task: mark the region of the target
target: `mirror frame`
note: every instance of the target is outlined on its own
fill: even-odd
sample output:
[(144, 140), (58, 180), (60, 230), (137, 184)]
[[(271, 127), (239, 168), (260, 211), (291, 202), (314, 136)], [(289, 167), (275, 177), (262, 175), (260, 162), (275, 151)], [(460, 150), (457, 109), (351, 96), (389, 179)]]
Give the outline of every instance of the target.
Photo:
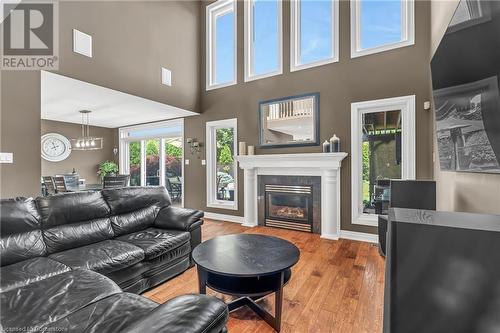
[[(258, 122), (259, 126), (259, 148), (282, 148), (291, 147), (314, 146), (320, 146), (320, 93), (307, 93), (298, 95), (290, 96), (268, 100), (262, 101), (259, 102), (259, 110), (258, 114), (259, 120)], [(275, 143), (268, 144), (264, 142), (264, 123), (263, 106), (272, 103), (280, 102), (284, 102), (292, 100), (307, 97), (312, 97), (314, 102), (313, 113), (313, 140), (309, 141), (299, 142), (294, 143), (292, 142), (286, 142), (281, 144)]]

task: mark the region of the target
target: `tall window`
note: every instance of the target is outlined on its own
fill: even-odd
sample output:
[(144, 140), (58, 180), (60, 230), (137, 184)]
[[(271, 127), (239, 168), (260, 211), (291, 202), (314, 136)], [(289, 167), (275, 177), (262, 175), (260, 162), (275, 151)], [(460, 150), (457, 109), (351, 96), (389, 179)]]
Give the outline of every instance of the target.
[(293, 0), (291, 3), (291, 71), (303, 69), (326, 64), (338, 61), (339, 47), (339, 37), (338, 0)]
[(279, 0), (247, 0), (245, 3), (245, 81), (249, 81), (274, 75), (278, 75), (282, 73), (282, 2)]
[(351, 109), (351, 145), (352, 161), (351, 165), (352, 189), (352, 220), (354, 224), (377, 226), (377, 214), (387, 214), (390, 195), (390, 179), (415, 179), (415, 96), (406, 96), (365, 102), (353, 103)]
[(235, 159), (237, 140), (237, 119), (228, 119), (226, 120), (206, 122), (207, 162), (207, 207), (231, 209), (238, 210), (237, 197), (237, 165)]
[(236, 9), (236, 0), (220, 0), (206, 7), (206, 87), (207, 90), (228, 86), (236, 83)]
[(356, 57), (385, 51), (414, 44), (414, 0), (351, 0), (351, 57)]

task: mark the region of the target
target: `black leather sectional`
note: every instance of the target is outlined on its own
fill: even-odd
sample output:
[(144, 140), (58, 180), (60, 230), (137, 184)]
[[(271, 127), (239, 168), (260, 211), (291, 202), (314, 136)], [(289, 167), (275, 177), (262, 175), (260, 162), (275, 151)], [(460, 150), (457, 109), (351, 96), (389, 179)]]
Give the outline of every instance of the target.
[(193, 265), (190, 255), (193, 248), (201, 242), (201, 228), (203, 212), (194, 210), (172, 207), (168, 192), (162, 187), (130, 187), (97, 192), (78, 192), (31, 199), (24, 198), (1, 200), (0, 281), (1, 328), (26, 329), (38, 331), (109, 332), (224, 332), (228, 316), (227, 306), (218, 299), (202, 295), (187, 295), (178, 297), (160, 306), (154, 302), (137, 294), (158, 284), (184, 271)]

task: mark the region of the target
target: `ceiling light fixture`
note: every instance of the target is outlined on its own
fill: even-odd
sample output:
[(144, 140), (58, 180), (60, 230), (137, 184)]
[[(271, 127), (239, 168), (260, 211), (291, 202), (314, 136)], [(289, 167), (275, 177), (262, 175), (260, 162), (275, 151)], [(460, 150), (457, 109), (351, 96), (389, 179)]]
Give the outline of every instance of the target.
[(72, 145), (72, 150), (97, 150), (103, 148), (103, 137), (95, 137), (91, 136), (90, 131), (90, 122), (89, 118), (91, 111), (87, 110), (82, 110), (78, 112), (80, 112), (82, 116), (81, 125), (82, 133), (81, 137), (70, 140)]

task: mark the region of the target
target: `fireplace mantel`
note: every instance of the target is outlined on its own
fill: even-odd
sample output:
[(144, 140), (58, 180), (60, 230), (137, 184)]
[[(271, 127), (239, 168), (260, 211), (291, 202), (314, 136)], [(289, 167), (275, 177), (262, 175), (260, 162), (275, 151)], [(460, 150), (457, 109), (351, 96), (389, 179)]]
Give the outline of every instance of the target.
[(240, 168), (244, 170), (244, 221), (243, 225), (251, 227), (258, 225), (257, 188), (257, 175), (283, 175), (306, 176), (321, 176), (321, 237), (329, 239), (338, 239), (340, 234), (340, 177), (341, 163), (348, 153), (342, 153), (312, 153), (290, 154), (246, 155), (237, 156), (236, 159), (239, 163)]

